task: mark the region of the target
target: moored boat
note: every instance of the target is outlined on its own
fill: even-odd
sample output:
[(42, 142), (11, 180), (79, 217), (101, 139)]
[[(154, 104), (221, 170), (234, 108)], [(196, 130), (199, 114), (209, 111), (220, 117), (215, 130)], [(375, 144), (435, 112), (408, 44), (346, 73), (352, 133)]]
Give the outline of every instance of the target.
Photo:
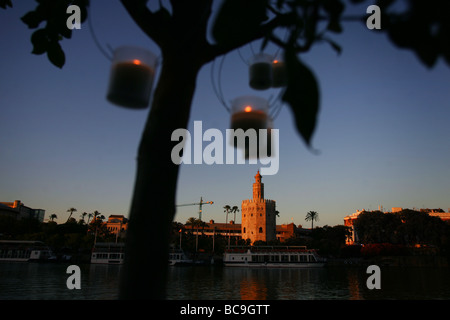
[(124, 260), (124, 243), (96, 243), (92, 251), (91, 258), (91, 264), (123, 264)]
[(326, 261), (313, 249), (308, 249), (304, 246), (252, 246), (250, 247), (231, 247), (225, 251), (223, 261), (225, 266), (252, 267), (264, 267), (287, 268), (298, 268), (319, 267), (323, 267)]
[(41, 241), (33, 241), (11, 240), (0, 240), (0, 261), (13, 262), (46, 262), (55, 261), (56, 257), (51, 250), (46, 244)]
[(183, 250), (174, 248), (171, 248), (169, 254), (168, 264), (172, 266), (179, 265), (190, 265), (194, 264), (194, 263), (193, 259), (189, 259)]

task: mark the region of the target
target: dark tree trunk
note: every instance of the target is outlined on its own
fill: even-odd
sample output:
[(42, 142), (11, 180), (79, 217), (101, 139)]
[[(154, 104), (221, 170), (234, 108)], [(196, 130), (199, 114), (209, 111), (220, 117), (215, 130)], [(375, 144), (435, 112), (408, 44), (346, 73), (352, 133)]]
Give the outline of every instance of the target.
[(163, 64), (157, 87), (155, 91), (152, 105), (139, 148), (137, 160), (137, 172), (130, 212), (126, 243), (125, 260), (121, 275), (120, 294), (120, 299), (165, 299), (165, 291), (168, 262), (169, 232), (175, 213), (175, 198), (179, 166), (174, 164), (171, 159), (171, 150), (179, 141), (171, 142), (171, 135), (174, 130), (180, 128), (187, 128), (192, 100), (195, 89), (197, 75), (202, 64), (194, 61), (194, 56), (180, 52), (183, 54), (163, 56)]

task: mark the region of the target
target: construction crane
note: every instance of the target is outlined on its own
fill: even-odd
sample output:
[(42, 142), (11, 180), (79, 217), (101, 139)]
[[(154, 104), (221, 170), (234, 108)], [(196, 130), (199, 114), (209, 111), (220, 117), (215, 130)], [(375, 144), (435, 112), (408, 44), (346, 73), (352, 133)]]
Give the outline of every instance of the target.
[(201, 220), (202, 210), (202, 206), (205, 204), (213, 204), (213, 201), (210, 201), (204, 202), (201, 196), (199, 203), (192, 203), (186, 204), (176, 205), (177, 207), (184, 206), (199, 205), (199, 220)]

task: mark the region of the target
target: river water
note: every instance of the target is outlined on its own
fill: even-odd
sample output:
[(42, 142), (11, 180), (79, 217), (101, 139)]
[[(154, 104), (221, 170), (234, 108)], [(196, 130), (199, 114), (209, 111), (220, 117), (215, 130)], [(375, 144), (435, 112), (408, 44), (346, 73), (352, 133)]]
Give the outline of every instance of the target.
[[(318, 299), (359, 300), (384, 299), (450, 299), (450, 274), (448, 268), (400, 267), (381, 267), (381, 289), (368, 289), (366, 283), (369, 276), (365, 267), (333, 267), (302, 269), (263, 269), (229, 268), (205, 266), (194, 267), (169, 267), (168, 299), (209, 300), (313, 300)], [(68, 290), (66, 283), (69, 276), (66, 272), (68, 264), (4, 263), (0, 264), (0, 300), (75, 300), (104, 300), (117, 299), (118, 293), (119, 277), (121, 266), (115, 265), (80, 265), (81, 275), (81, 289)]]

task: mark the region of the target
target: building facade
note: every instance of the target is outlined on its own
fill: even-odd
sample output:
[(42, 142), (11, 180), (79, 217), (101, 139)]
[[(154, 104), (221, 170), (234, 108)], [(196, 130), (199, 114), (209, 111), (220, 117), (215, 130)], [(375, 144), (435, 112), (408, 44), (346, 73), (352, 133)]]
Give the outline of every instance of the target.
[[(231, 244), (235, 244), (237, 240), (244, 239), (242, 233), (242, 224), (236, 224), (232, 221), (228, 223), (215, 223), (214, 220), (211, 220), (203, 226), (198, 228), (194, 226), (190, 225), (183, 225), (183, 232), (190, 232), (195, 235), (196, 234), (212, 237), (219, 235), (230, 238)], [(276, 239), (282, 242), (292, 237), (297, 232), (303, 230), (301, 225), (298, 226), (293, 223), (288, 224), (276, 225)]]
[(24, 205), (20, 200), (16, 200), (12, 202), (0, 202), (0, 215), (9, 216), (17, 219), (30, 218), (34, 218), (41, 222), (43, 222), (45, 214), (45, 210), (41, 209), (34, 209)]
[(128, 219), (123, 215), (111, 215), (108, 217), (108, 221), (104, 223), (109, 232), (113, 234), (117, 234), (122, 237), (125, 236), (125, 233), (127, 229), (128, 223)]
[(276, 240), (276, 204), (274, 200), (264, 199), (264, 185), (262, 182), (262, 177), (258, 171), (255, 177), (255, 181), (253, 184), (253, 199), (245, 200), (242, 201), (241, 210), (242, 217), (241, 232), (242, 239), (250, 239), (252, 244), (256, 241), (264, 241), (266, 242)]

